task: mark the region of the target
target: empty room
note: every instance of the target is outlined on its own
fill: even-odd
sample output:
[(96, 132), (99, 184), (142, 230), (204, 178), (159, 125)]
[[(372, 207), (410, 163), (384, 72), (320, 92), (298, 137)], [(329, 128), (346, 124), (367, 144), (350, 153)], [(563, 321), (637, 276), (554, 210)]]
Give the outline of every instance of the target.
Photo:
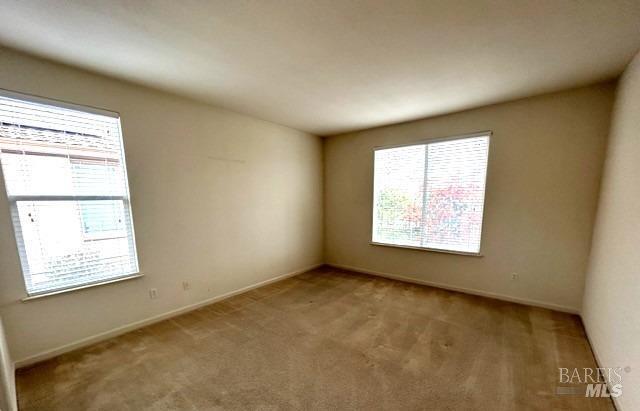
[(190, 1), (146, 0), (0, 0), (0, 411), (239, 410), (592, 410), (640, 411), (640, 110), (640, 0), (339, 0)]

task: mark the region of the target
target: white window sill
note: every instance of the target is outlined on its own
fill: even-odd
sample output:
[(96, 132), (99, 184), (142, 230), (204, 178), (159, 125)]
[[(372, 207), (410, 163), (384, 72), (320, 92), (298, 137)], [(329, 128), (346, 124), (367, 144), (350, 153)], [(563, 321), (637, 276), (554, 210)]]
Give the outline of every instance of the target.
[(459, 255), (477, 257), (484, 257), (479, 251), (478, 253), (458, 251), (432, 248), (413, 246), (403, 245), (399, 245), (387, 243), (382, 243), (370, 241), (370, 245), (379, 246), (398, 248), (409, 249), (424, 251), (437, 252), (442, 253)]
[(70, 288), (37, 294), (20, 299), (23, 302), (27, 302), (43, 298), (66, 293), (73, 292), (86, 289), (115, 283), (139, 278), (145, 275), (141, 273), (135, 273), (127, 276), (104, 281), (88, 284), (78, 286)]

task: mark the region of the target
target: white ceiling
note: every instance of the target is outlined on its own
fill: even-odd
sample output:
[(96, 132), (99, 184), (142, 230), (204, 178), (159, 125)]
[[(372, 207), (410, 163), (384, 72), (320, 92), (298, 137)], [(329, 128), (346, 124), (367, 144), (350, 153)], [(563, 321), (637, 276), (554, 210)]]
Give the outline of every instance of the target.
[(184, 95), (320, 135), (331, 134), (419, 118), (600, 81), (618, 76), (640, 46), (640, 0), (444, 0), (440, 1), (372, 0), (254, 0), (201, 1), (193, 0), (65, 0), (0, 0), (0, 43), (41, 56)]

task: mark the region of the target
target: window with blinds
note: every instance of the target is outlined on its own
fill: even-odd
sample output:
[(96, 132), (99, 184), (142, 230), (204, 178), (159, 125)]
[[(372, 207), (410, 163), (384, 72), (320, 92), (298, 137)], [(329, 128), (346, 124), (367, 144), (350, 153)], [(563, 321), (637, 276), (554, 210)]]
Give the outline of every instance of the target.
[(0, 95), (0, 160), (27, 293), (32, 296), (116, 280), (137, 274), (138, 268), (120, 123), (118, 114), (95, 109), (74, 106), (2, 91)]
[(435, 141), (422, 144), (377, 149), (374, 154), (374, 187), (372, 243), (377, 244), (392, 245), (479, 255), (480, 249), (490, 132), (473, 136)]

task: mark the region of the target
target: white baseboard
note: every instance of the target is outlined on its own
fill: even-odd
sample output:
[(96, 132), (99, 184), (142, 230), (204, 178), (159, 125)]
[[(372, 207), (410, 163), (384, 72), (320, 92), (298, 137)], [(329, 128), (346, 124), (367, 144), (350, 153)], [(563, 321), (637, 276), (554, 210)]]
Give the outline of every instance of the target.
[(536, 300), (517, 297), (481, 290), (457, 286), (425, 280), (388, 273), (339, 264), (330, 263), (326, 263), (327, 266), (334, 267), (340, 269), (392, 279), (416, 284), (434, 287), (475, 295), (516, 303), (526, 305), (544, 308), (572, 314), (579, 314), (580, 310), (577, 308), (555, 304)]
[(22, 368), (49, 359), (71, 351), (91, 345), (126, 333), (145, 326), (171, 318), (194, 310), (199, 308), (234, 296), (273, 283), (286, 279), (317, 268), (325, 264), (315, 264), (315, 265), (281, 275), (223, 294), (161, 314), (131, 323), (66, 344), (16, 361), (14, 364), (16, 369)]

